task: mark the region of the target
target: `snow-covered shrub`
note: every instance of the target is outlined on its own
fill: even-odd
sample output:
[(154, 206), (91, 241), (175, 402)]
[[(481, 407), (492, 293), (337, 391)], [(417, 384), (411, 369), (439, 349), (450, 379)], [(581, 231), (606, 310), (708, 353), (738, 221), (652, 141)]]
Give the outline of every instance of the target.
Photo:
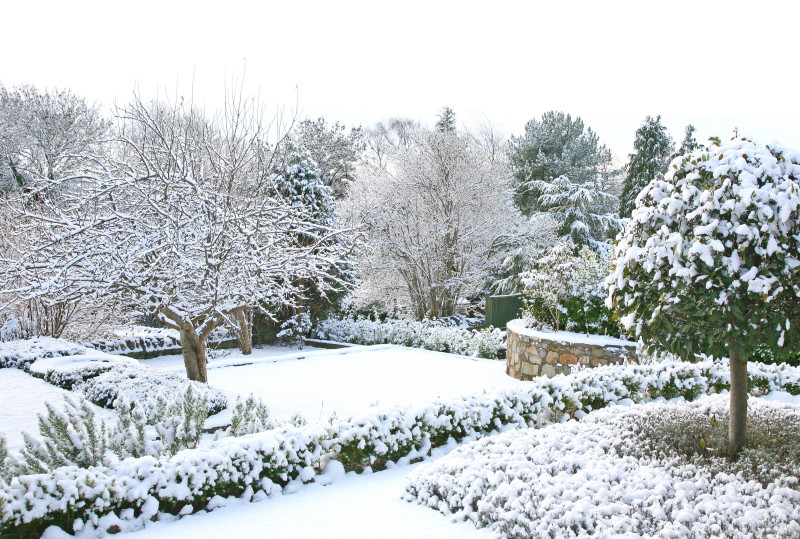
[[(639, 424), (675, 409), (709, 416), (721, 413), (727, 407), (724, 396), (705, 397), (695, 403), (655, 403), (626, 407), (614, 407), (590, 416), (583, 421), (552, 425), (542, 429), (524, 429), (482, 439), (460, 447), (443, 458), (414, 470), (407, 481), (407, 499), (489, 528), (505, 537), (619, 536), (658, 537), (761, 537), (767, 530), (770, 537), (797, 537), (800, 532), (800, 463), (785, 462), (785, 473), (768, 474), (763, 485), (750, 479), (752, 475), (742, 467), (732, 471), (728, 460), (716, 457), (703, 461), (679, 455), (654, 453), (639, 437)], [(775, 413), (782, 406), (752, 398), (753, 409), (768, 409), (763, 416), (797, 415), (796, 407)]]
[[(4, 433), (0, 432), (0, 485), (3, 482), (9, 483), (12, 477), (23, 475), (25, 471), (24, 465), (18, 460), (14, 454), (9, 452), (6, 438)], [(2, 500), (1, 495), (0, 500)]]
[(111, 370), (115, 367), (113, 363), (96, 362), (71, 369), (57, 369), (47, 370), (44, 376), (44, 380), (49, 383), (67, 390), (71, 390), (84, 382)]
[(604, 253), (597, 254), (586, 246), (582, 247), (578, 253), (574, 254), (575, 245), (563, 242), (553, 247), (543, 258), (537, 260), (536, 267), (520, 275), (524, 287), (525, 297), (524, 315), (549, 325), (558, 330), (562, 329), (583, 333), (619, 335), (618, 325), (612, 318), (612, 311), (605, 306), (606, 291), (604, 281), (610, 272), (610, 267)]
[(266, 404), (260, 399), (251, 394), (245, 399), (237, 398), (232, 411), (231, 423), (225, 432), (229, 436), (240, 436), (268, 430), (276, 428), (280, 426), (278, 422), (270, 416), (270, 412)]
[(117, 424), (110, 433), (110, 449), (120, 458), (151, 456), (158, 458), (171, 456), (182, 450), (196, 448), (203, 433), (203, 426), (208, 416), (208, 397), (189, 384), (183, 394), (173, 395), (158, 393), (149, 397), (145, 402), (133, 404), (123, 397), (116, 401), (115, 406), (118, 416)]
[(32, 363), (41, 358), (46, 358), (81, 355), (87, 354), (87, 349), (83, 346), (61, 339), (57, 339), (50, 337), (36, 337), (32, 339), (7, 342), (0, 347), (0, 368), (17, 368), (27, 371)]
[(209, 415), (214, 415), (227, 407), (227, 399), (221, 391), (207, 385), (187, 380), (178, 374), (138, 365), (127, 365), (116, 365), (109, 370), (91, 378), (76, 386), (91, 402), (103, 407), (112, 408), (115, 401), (120, 397), (124, 397), (132, 403), (146, 403), (149, 397), (160, 393), (167, 395), (181, 395), (185, 393), (187, 386), (191, 386), (209, 402)]
[(315, 334), (318, 338), (363, 345), (386, 344), (395, 344), (468, 356), (496, 359), (505, 357), (505, 332), (495, 328), (472, 330), (445, 326), (427, 321), (417, 321), (405, 319), (380, 321), (375, 321), (364, 318), (352, 319), (345, 318), (339, 319), (320, 320), (314, 329)]
[(281, 324), (281, 330), (277, 334), (275, 338), (292, 342), (293, 340), (301, 339), (310, 333), (312, 325), (311, 320), (308, 313), (301, 313), (288, 319)]
[(0, 342), (5, 342), (27, 338), (27, 333), (22, 326), (20, 322), (13, 313), (6, 316), (0, 316), (0, 321), (2, 321), (2, 325), (0, 325)]
[(754, 479), (765, 486), (783, 476), (796, 476), (800, 466), (800, 409), (796, 407), (774, 406), (764, 406), (757, 401), (748, 414), (748, 444), (742, 451), (741, 458), (732, 462), (727, 444), (729, 413), (724, 408), (712, 411), (704, 408), (680, 406), (668, 407), (663, 413), (646, 415), (640, 418), (635, 426), (637, 437), (645, 453), (661, 457), (678, 455), (688, 461), (698, 462), (717, 471), (734, 475), (739, 474), (746, 480)]
[(46, 415), (39, 415), (38, 422), (41, 441), (27, 433), (23, 433), (25, 446), (21, 451), (27, 474), (50, 472), (60, 467), (73, 465), (83, 468), (102, 464), (108, 446), (108, 442), (105, 424), (97, 418), (94, 410), (87, 400), (79, 396), (77, 402), (64, 395), (65, 404), (63, 412), (48, 402), (44, 403), (47, 409)]

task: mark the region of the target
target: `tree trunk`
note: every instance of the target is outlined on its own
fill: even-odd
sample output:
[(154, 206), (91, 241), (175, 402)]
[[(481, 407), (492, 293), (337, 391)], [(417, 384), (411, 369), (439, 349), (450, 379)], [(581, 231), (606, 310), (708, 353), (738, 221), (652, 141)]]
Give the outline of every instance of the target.
[(741, 357), (738, 351), (729, 346), (731, 387), (730, 394), (730, 413), (728, 447), (730, 459), (736, 460), (740, 451), (746, 442), (748, 388), (747, 359)]
[(253, 309), (248, 307), (237, 310), (235, 314), (238, 328), (235, 332), (237, 339), (238, 346), (243, 355), (247, 355), (252, 353), (252, 331)]
[(192, 326), (180, 328), (180, 339), (183, 357), (188, 378), (191, 380), (207, 383), (207, 355), (205, 339), (200, 337)]

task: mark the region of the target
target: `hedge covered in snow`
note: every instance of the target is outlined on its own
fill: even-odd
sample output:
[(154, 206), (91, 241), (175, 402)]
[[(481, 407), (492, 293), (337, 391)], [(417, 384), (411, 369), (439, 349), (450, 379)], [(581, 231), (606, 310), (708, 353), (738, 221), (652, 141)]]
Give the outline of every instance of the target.
[(401, 320), (373, 321), (365, 318), (351, 319), (346, 318), (338, 319), (321, 320), (314, 328), (314, 333), (318, 338), (361, 345), (392, 344), (462, 355), (492, 359), (505, 359), (506, 341), (506, 332), (496, 328), (475, 330), (445, 326), (427, 321)]
[[(347, 420), (338, 420), (329, 425), (278, 429), (248, 436), (225, 438), (209, 447), (183, 451), (162, 462), (149, 457), (125, 460), (118, 467), (81, 469), (69, 466), (48, 474), (12, 478), (10, 485), (0, 485), (0, 533), (36, 534), (53, 523), (69, 531), (80, 529), (137, 528), (159, 512), (183, 514), (215, 506), (221, 496), (265, 496), (276, 486), (295, 480), (310, 481), (327, 458), (339, 459), (348, 470), (378, 469), (414, 449), (442, 445), (450, 438), (478, 437), (489, 432), (559, 420), (569, 417), (581, 418), (588, 412), (610, 405), (681, 396), (688, 400), (729, 387), (728, 365), (710, 361), (696, 364), (673, 362), (653, 365), (604, 367), (530, 382), (526, 389), (438, 401), (422, 407), (404, 408)], [(779, 389), (800, 395), (800, 369), (784, 366), (749, 364), (753, 392), (758, 395)]]
[[(505, 537), (606, 536), (669, 537), (763, 537), (800, 537), (800, 462), (789, 462), (789, 471), (772, 475), (762, 482), (749, 477), (748, 462), (732, 464), (724, 458), (713, 457), (707, 462), (673, 453), (654, 451), (643, 438), (641, 426), (654, 417), (692, 413), (707, 417), (723, 417), (727, 412), (727, 398), (713, 395), (691, 403), (652, 403), (627, 407), (613, 407), (588, 416), (585, 421), (554, 425), (545, 430), (527, 429), (502, 434), (463, 445), (441, 459), (416, 469), (408, 478), (406, 499), (491, 529)], [(768, 422), (792, 420), (794, 426), (800, 421), (799, 408), (753, 399), (750, 404), (754, 416), (761, 412)], [(667, 433), (659, 432), (661, 440)]]
[(227, 407), (227, 399), (221, 391), (197, 382), (192, 382), (177, 374), (144, 366), (135, 360), (103, 352), (61, 339), (38, 337), (33, 339), (7, 342), (0, 349), (0, 368), (18, 368), (39, 376), (50, 383), (68, 390), (80, 391), (93, 403), (106, 408), (111, 408), (118, 397), (123, 396), (130, 402), (143, 402), (150, 396), (162, 392), (169, 394), (181, 394), (189, 384), (209, 398), (211, 416)]

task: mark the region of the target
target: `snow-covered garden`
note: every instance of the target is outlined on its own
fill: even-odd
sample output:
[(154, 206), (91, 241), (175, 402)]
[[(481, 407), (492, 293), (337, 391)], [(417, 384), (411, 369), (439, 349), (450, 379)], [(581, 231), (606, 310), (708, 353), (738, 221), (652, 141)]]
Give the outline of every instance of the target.
[[(690, 125), (678, 151), (659, 118), (646, 117), (624, 170), (615, 169), (611, 153), (580, 118), (552, 110), (527, 123), (523, 134), (504, 140), (488, 126), (478, 131), (457, 126), (453, 110), (444, 107), (434, 128), (399, 118), (364, 129), (307, 119), (285, 125), (235, 85), (216, 114), (184, 101), (133, 100), (114, 109), (110, 118), (69, 91), (50, 93), (28, 85), (0, 92), (0, 536), (94, 537), (123, 532), (152, 536), (538, 536), (798, 537), (800, 523), (800, 152), (740, 137), (697, 144)], [(522, 309), (504, 314), (510, 332), (482, 325), (486, 301), (521, 296)]]

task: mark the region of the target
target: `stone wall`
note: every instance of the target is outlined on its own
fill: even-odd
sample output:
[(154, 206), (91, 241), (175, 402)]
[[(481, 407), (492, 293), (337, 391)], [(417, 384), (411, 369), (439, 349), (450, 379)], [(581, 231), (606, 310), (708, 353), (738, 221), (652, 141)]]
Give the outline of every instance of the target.
[(521, 380), (530, 380), (537, 376), (546, 376), (551, 377), (557, 374), (568, 374), (572, 372), (572, 366), (579, 365), (590, 367), (622, 363), (625, 359), (636, 362), (636, 343), (604, 336), (585, 335), (567, 332), (548, 332), (526, 328), (522, 320), (515, 320), (508, 323), (507, 330), (507, 374)]

